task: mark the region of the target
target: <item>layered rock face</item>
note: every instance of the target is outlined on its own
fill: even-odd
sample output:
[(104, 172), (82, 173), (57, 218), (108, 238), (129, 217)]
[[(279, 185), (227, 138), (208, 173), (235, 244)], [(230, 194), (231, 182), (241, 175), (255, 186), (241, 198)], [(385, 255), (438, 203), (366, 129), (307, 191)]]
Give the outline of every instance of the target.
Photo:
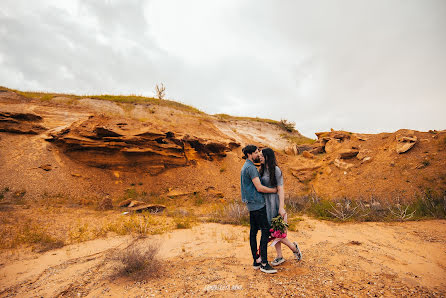
[(46, 130), (46, 128), (38, 123), (42, 121), (42, 119), (39, 115), (32, 113), (12, 112), (0, 111), (0, 132), (6, 132), (22, 134), (38, 134)]
[(69, 127), (59, 132), (52, 133), (47, 140), (53, 142), (63, 149), (64, 153), (73, 159), (95, 167), (123, 169), (127, 168), (143, 170), (155, 175), (168, 168), (186, 166), (197, 163), (200, 159), (212, 160), (226, 156), (226, 152), (230, 151), (240, 145), (232, 140), (221, 138), (207, 138), (203, 135), (197, 136), (178, 133), (171, 131), (158, 129), (154, 123), (142, 122), (130, 119), (113, 119), (103, 116), (91, 116), (88, 120), (76, 122)]

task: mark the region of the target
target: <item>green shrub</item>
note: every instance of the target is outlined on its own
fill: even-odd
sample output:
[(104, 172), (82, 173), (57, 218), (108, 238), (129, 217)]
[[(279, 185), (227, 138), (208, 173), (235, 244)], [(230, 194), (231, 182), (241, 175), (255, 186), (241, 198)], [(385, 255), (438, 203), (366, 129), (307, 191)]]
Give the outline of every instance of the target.
[(426, 217), (439, 218), (446, 218), (446, 194), (442, 196), (436, 192), (429, 188), (426, 188), (421, 196), (418, 197), (416, 201), (412, 204), (412, 208), (415, 212), (416, 216), (420, 218)]
[(329, 200), (320, 200), (319, 201), (312, 203), (306, 210), (308, 213), (318, 218), (325, 219), (332, 219), (336, 217), (329, 212), (332, 208), (332, 206)]
[(194, 194), (194, 205), (197, 206), (201, 206), (204, 202), (204, 200), (202, 196), (198, 193), (198, 192)]

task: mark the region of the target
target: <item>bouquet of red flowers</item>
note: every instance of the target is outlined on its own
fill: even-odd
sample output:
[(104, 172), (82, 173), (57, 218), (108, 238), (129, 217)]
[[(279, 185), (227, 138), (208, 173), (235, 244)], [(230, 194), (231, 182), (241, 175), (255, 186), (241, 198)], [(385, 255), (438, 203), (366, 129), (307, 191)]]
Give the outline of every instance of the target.
[[(280, 215), (278, 215), (278, 216), (272, 219), (271, 224), (270, 233), (271, 233), (269, 237), (268, 242), (272, 242), (268, 246), (273, 246), (280, 241), (281, 238), (285, 238), (287, 236), (286, 231), (289, 226), (286, 222), (286, 220)], [(260, 246), (258, 250), (257, 249), (256, 259), (260, 257)]]
[(273, 247), (276, 243), (280, 241), (280, 238), (284, 238), (287, 236), (286, 231), (289, 226), (281, 215), (278, 215), (278, 216), (272, 219), (270, 233), (271, 233), (269, 241), (273, 240), (273, 242), (269, 245)]

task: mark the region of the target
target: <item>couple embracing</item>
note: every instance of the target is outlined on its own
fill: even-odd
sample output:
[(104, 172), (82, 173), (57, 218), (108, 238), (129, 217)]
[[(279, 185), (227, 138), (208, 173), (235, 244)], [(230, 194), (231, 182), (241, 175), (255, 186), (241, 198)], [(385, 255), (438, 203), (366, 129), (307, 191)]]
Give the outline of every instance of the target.
[[(287, 216), (284, 207), (284, 199), (283, 178), (282, 173), (276, 162), (274, 151), (268, 147), (260, 151), (255, 145), (248, 145), (242, 149), (246, 161), (241, 170), (241, 190), (242, 200), (247, 206), (250, 216), (250, 245), (253, 258), (253, 268), (258, 269), (266, 273), (276, 273), (277, 271), (268, 263), (267, 252), (268, 239), (270, 235), (270, 228), (272, 219), (280, 214), (286, 222)], [(296, 242), (292, 242), (286, 237), (281, 239), (275, 245), (277, 256), (271, 263), (274, 267), (281, 264), (285, 261), (282, 254), (281, 243), (289, 247), (297, 260), (301, 260), (301, 252)], [(260, 257), (257, 253), (257, 231), (261, 229), (260, 250)], [(260, 174), (254, 164), (259, 162), (261, 163)]]

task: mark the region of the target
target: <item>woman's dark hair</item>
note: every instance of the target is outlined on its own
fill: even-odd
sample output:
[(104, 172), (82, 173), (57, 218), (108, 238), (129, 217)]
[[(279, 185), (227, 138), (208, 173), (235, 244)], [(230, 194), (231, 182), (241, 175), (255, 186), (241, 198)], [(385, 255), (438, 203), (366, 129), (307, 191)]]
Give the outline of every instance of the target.
[(261, 150), (265, 161), (261, 166), (260, 171), (260, 175), (263, 176), (266, 166), (266, 170), (268, 171), (270, 182), (271, 187), (276, 187), (277, 185), (277, 181), (275, 173), (277, 164), (274, 151), (270, 148), (265, 148)]

